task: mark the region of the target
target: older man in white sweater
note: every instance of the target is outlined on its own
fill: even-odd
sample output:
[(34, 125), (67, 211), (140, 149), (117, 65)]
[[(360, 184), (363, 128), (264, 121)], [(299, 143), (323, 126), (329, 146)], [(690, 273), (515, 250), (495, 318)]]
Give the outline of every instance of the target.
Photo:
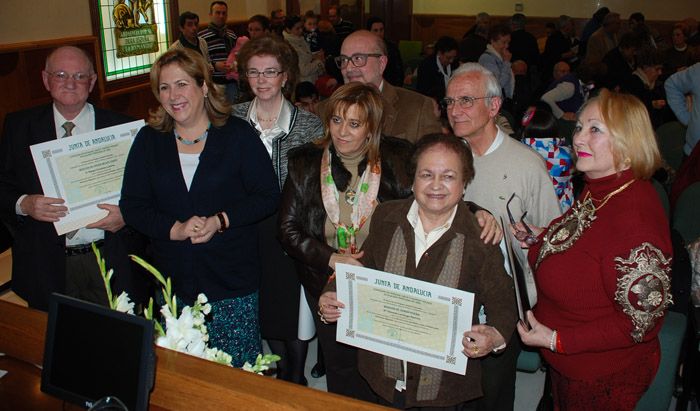
[[(506, 204), (511, 196), (515, 194), (509, 208), (517, 220), (527, 211), (527, 224), (543, 227), (561, 214), (557, 198), (543, 159), (530, 148), (506, 135), (496, 124), (495, 120), (502, 103), (501, 87), (492, 73), (481, 65), (467, 62), (454, 72), (448, 84), (443, 106), (446, 110), (449, 121), (456, 136), (462, 138), (468, 142), (474, 157), (475, 179), (466, 187), (465, 198), (489, 210), (494, 216), (501, 217), (507, 222)], [(517, 335), (508, 342), (506, 350), (501, 355), (486, 357), (483, 361), (483, 374), (482, 383), (485, 395), (478, 403), (478, 410), (512, 410), (515, 390), (515, 367), (520, 349)], [(524, 262), (524, 254), (518, 257)]]

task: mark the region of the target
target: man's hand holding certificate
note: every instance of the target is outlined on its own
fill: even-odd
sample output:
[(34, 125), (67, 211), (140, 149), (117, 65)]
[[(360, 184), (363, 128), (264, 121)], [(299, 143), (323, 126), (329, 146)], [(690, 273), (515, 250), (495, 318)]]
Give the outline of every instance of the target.
[[(119, 200), (125, 163), (135, 135), (144, 124), (144, 120), (139, 120), (82, 134), (50, 141), (30, 146), (32, 155), (45, 196), (29, 196), (27, 207), (40, 207), (50, 213), (43, 221), (53, 221), (59, 235), (87, 226), (109, 230), (118, 229), (123, 222), (119, 213), (114, 208)], [(49, 204), (34, 204), (39, 200), (53, 201)]]
[[(462, 353), (464, 332), (471, 329), (474, 298), (472, 293), (362, 267), (340, 264), (336, 264), (337, 299), (343, 302), (345, 308), (339, 317), (336, 337), (337, 341), (413, 363), (440, 369), (464, 375), (466, 371), (467, 357)], [(327, 319), (332, 321), (335, 317)]]

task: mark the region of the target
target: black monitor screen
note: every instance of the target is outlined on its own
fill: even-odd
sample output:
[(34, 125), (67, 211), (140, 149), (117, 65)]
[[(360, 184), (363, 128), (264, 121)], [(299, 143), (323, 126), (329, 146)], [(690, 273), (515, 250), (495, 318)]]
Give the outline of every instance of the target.
[(60, 295), (54, 294), (51, 301), (42, 375), (42, 390), (57, 397), (86, 406), (106, 396), (118, 397), (131, 410), (147, 410), (148, 395), (153, 383), (154, 354), (153, 349), (153, 324), (144, 318), (118, 312), (104, 307)]

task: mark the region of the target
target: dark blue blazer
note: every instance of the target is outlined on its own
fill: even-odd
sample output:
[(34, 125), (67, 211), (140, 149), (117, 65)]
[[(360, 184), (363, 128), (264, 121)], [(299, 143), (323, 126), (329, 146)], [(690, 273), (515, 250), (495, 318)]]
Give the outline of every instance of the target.
[[(276, 211), (280, 195), (275, 173), (269, 156), (260, 139), (248, 123), (232, 116), (222, 128), (211, 127), (189, 192), (183, 177), (175, 138), (173, 132), (159, 132), (149, 126), (144, 127), (136, 137), (127, 161), (120, 204), (125, 221), (149, 237), (152, 241), (155, 266), (166, 276), (171, 276), (176, 294), (189, 305), (201, 291), (212, 301), (247, 295), (259, 288), (260, 268), (256, 223)], [(172, 242), (169, 238), (171, 228), (176, 221), (184, 222), (193, 216), (208, 217), (225, 210), (230, 220), (230, 228), (222, 233), (216, 233), (208, 243), (193, 245), (189, 240)]]
[[(12, 289), (33, 307), (44, 310), (48, 310), (48, 299), (51, 292), (65, 292), (65, 236), (58, 236), (52, 223), (41, 222), (28, 217), (16, 216), (15, 211), (15, 203), (22, 194), (44, 194), (28, 146), (56, 139), (56, 134), (52, 103), (8, 114), (5, 119), (2, 137), (0, 141), (0, 208), (4, 222), (8, 224), (13, 235), (13, 244)], [(116, 271), (114, 278), (119, 284), (113, 284), (114, 291), (130, 290), (131, 271), (126, 248), (132, 233), (126, 228), (115, 234), (105, 232), (105, 254), (116, 256), (107, 263)], [(131, 121), (128, 116), (95, 107), (95, 130)]]

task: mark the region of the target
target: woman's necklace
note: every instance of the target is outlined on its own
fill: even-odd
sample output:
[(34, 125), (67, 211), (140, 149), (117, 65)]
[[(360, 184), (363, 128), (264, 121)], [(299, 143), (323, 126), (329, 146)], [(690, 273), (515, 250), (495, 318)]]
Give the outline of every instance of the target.
[(599, 200), (595, 198), (591, 195), (590, 191), (587, 193), (586, 198), (590, 197), (591, 199), (600, 203), (599, 205), (595, 207), (595, 211), (601, 208), (615, 195), (623, 191), (632, 184), (635, 180), (636, 179), (631, 180), (612, 192), (607, 195), (601, 200)]
[(265, 118), (258, 116), (257, 118), (259, 122), (273, 123), (277, 121), (277, 116), (269, 118)]
[(208, 137), (208, 133), (210, 125), (210, 122), (202, 135), (193, 140), (189, 140), (184, 138), (180, 135), (176, 129), (173, 129), (174, 134), (177, 140), (186, 145), (191, 146), (189, 145), (194, 145), (204, 140)]
[(360, 175), (356, 175), (351, 181), (348, 185), (348, 186), (345, 192), (344, 197), (347, 204), (352, 205), (355, 203), (356, 195), (357, 194), (355, 189)]
[[(543, 245), (539, 253), (535, 268), (537, 268), (542, 260), (550, 255), (562, 252), (570, 248), (581, 236), (596, 218), (595, 213), (605, 205), (614, 196), (628, 188), (636, 179), (632, 179), (617, 189), (608, 194), (602, 200), (594, 199), (589, 191), (582, 201), (577, 201), (571, 209), (568, 215), (560, 221), (550, 226), (543, 238)], [(593, 201), (600, 202), (598, 206), (594, 205)]]

